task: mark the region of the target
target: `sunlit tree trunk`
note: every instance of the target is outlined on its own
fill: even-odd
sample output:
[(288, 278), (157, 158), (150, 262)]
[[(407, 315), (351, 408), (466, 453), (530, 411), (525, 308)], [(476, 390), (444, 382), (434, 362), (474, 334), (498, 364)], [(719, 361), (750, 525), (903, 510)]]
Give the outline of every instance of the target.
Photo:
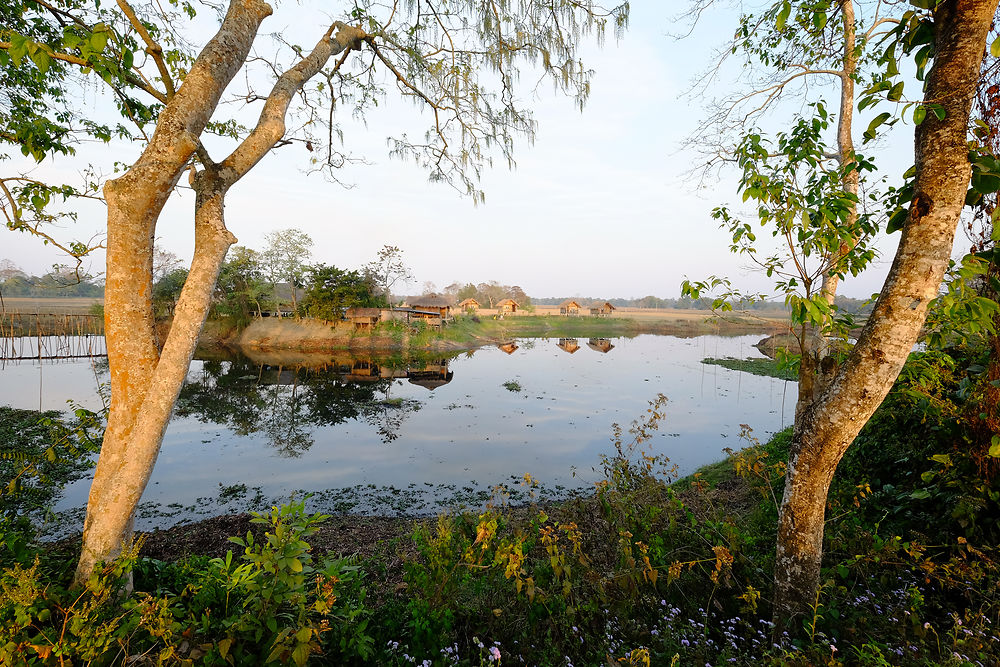
[[(271, 7), (260, 0), (233, 0), (218, 33), (205, 47), (180, 88), (163, 111), (150, 144), (125, 175), (106, 184), (105, 193), (108, 205), (108, 239), (105, 317), (112, 395), (107, 427), (88, 502), (81, 556), (73, 583), (79, 586), (88, 580), (96, 564), (114, 557), (131, 538), (132, 517), (152, 472), (171, 412), (184, 380), (211, 303), (212, 294), (227, 251), (236, 238), (225, 228), (223, 213), (225, 193), (281, 139), (285, 131), (284, 117), (292, 97), (332, 56), (354, 45), (364, 33), (337, 22), (309, 55), (277, 79), (256, 127), (228, 158), (215, 164), (199, 146), (199, 137), (225, 89), (245, 61), (261, 22), (271, 13)], [(192, 178), (196, 196), (194, 258), (161, 354), (155, 345), (152, 303), (152, 257), (155, 226), (163, 205), (197, 149), (204, 169)]]
[(775, 620), (778, 633), (810, 608), (816, 599), (820, 577), (826, 500), (831, 481), (843, 454), (891, 388), (918, 337), (930, 301), (937, 295), (949, 258), (972, 170), (968, 160), (967, 129), (972, 97), (976, 86), (988, 31), (998, 0), (946, 0), (934, 12), (935, 59), (925, 87), (925, 100), (942, 105), (947, 115), (940, 121), (931, 113), (916, 129), (915, 152), (915, 193), (892, 267), (876, 306), (847, 361), (796, 422), (779, 521), (775, 573)]

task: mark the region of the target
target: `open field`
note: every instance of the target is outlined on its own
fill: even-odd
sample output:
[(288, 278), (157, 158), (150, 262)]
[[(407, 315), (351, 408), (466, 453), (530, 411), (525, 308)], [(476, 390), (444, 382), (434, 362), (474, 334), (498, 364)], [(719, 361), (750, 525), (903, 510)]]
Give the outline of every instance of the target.
[(89, 314), (94, 304), (103, 304), (103, 298), (86, 297), (50, 298), (28, 297), (4, 297), (0, 306), (0, 311), (12, 313), (32, 314), (36, 313), (47, 314)]

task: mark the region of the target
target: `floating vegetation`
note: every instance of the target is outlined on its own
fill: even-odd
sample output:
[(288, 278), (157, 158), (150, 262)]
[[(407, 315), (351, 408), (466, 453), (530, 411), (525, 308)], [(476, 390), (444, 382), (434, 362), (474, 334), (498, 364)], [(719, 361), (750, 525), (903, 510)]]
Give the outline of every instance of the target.
[(518, 381), (514, 380), (509, 380), (501, 384), (503, 387), (509, 391), (516, 393), (523, 391), (522, 385)]
[(745, 372), (760, 376), (773, 377), (784, 380), (794, 381), (798, 379), (796, 374), (792, 369), (785, 366), (780, 361), (764, 358), (747, 358), (742, 360), (731, 357), (723, 358), (708, 358), (701, 360), (704, 364), (721, 366), (728, 369)]

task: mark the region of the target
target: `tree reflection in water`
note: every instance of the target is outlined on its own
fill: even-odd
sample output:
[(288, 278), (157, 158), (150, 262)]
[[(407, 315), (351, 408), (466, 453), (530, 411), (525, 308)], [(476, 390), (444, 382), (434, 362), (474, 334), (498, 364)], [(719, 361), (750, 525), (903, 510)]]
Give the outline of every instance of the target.
[(281, 365), (256, 362), (246, 357), (204, 360), (201, 372), (192, 375), (181, 391), (176, 410), (177, 416), (197, 418), (200, 422), (224, 425), (238, 435), (263, 434), (281, 456), (296, 457), (314, 445), (313, 433), (317, 427), (358, 420), (371, 425), (385, 444), (398, 438), (406, 418), (421, 407), (420, 400), (392, 398), (391, 391), (398, 381), (407, 378), (430, 389), (450, 381), (453, 376), (445, 359), (404, 364), (354, 359), (328, 359), (321, 366), (314, 363)]

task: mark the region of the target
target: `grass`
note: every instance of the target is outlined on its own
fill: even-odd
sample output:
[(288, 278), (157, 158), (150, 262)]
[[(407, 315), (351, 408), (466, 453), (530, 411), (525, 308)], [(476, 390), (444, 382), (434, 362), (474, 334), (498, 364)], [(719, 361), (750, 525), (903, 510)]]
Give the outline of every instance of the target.
[(720, 366), (729, 369), (749, 373), (755, 375), (794, 381), (798, 379), (796, 373), (791, 369), (781, 366), (777, 360), (762, 358), (748, 358), (741, 360), (730, 357), (724, 358), (711, 358), (703, 359), (701, 363)]
[(514, 380), (509, 380), (501, 384), (504, 388), (511, 392), (518, 393), (522, 391), (523, 389), (521, 385), (518, 381)]

